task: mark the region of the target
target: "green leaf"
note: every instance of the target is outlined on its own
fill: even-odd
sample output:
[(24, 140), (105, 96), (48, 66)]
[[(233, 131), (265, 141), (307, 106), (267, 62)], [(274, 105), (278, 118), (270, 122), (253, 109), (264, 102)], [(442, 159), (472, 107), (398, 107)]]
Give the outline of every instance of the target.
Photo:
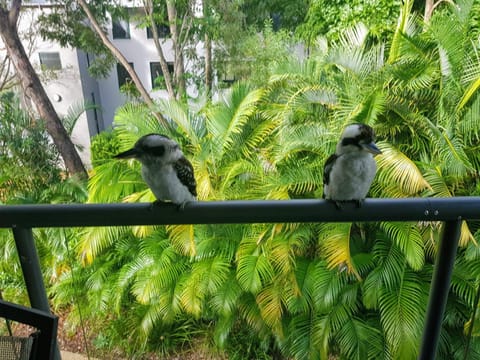
[(258, 293), (263, 287), (265, 283), (273, 277), (274, 273), (273, 267), (267, 257), (263, 254), (251, 254), (249, 255), (245, 255), (238, 259), (237, 275), (237, 279), (241, 287), (246, 291), (248, 291), (254, 294)]
[(421, 270), (425, 262), (424, 246), (422, 237), (415, 224), (404, 222), (382, 222), (380, 226), (387, 235), (399, 248), (403, 253), (408, 264), (415, 270)]

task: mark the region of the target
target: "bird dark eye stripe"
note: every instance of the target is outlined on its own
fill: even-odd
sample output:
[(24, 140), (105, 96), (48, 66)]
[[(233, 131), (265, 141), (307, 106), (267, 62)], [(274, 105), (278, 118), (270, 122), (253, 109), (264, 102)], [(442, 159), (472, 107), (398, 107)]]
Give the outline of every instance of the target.
[(351, 138), (351, 137), (349, 138), (344, 138), (342, 141), (342, 145), (345, 146), (352, 145), (359, 146), (359, 141), (361, 140), (357, 137)]
[(162, 156), (165, 152), (165, 148), (163, 145), (159, 145), (161, 146), (149, 147), (145, 148), (144, 151), (149, 154), (151, 154), (157, 156)]
[(355, 137), (344, 138), (342, 141), (342, 145), (345, 146), (352, 145), (359, 146), (360, 142), (367, 144), (373, 141), (372, 137), (357, 136)]

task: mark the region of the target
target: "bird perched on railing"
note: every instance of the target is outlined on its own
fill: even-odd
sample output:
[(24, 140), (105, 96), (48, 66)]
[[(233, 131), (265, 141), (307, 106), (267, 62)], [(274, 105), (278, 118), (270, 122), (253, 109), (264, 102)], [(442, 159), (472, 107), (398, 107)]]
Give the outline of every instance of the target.
[(178, 143), (164, 135), (158, 134), (149, 134), (142, 137), (135, 143), (134, 147), (115, 156), (118, 159), (125, 159), (134, 158), (141, 162), (142, 166), (142, 177), (149, 187), (155, 196), (158, 202), (169, 201), (183, 208), (187, 202), (196, 200), (197, 193), (196, 188), (196, 182), (192, 165), (185, 157)]
[(369, 190), (376, 173), (376, 163), (373, 157), (381, 152), (375, 143), (375, 136), (374, 131), (370, 126), (363, 124), (351, 124), (345, 128), (336, 147), (336, 152), (329, 157), (325, 163), (323, 181), (324, 185), (323, 192), (323, 198), (335, 202), (337, 208), (341, 208), (341, 202), (353, 201), (360, 207)]

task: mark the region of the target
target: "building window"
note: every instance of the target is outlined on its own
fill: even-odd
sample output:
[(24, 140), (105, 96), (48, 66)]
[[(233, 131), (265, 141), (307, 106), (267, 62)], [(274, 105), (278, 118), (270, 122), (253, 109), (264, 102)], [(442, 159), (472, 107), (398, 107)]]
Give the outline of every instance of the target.
[(42, 71), (43, 70), (58, 70), (62, 69), (60, 58), (60, 54), (57, 52), (39, 52), (39, 58)]
[[(166, 25), (158, 25), (157, 23), (157, 30), (159, 38), (164, 38), (170, 35), (170, 27)], [(146, 28), (147, 36), (148, 39), (152, 39), (153, 38), (153, 34), (152, 29), (150, 26)]]
[[(165, 84), (163, 76), (163, 73), (160, 64), (160, 62), (150, 62), (150, 70), (152, 89), (157, 88), (165, 88)], [(173, 74), (174, 70), (174, 66), (173, 63), (169, 62), (168, 64), (167, 62), (168, 69), (170, 74)]]
[(130, 32), (129, 23), (128, 19), (112, 19), (112, 33), (113, 39), (129, 39), (130, 37)]
[[(119, 63), (117, 63), (117, 70), (118, 84), (119, 88), (120, 88), (128, 83), (130, 83), (132, 80), (130, 76), (124, 66)], [(134, 65), (133, 63), (129, 63), (132, 67), (133, 69)]]

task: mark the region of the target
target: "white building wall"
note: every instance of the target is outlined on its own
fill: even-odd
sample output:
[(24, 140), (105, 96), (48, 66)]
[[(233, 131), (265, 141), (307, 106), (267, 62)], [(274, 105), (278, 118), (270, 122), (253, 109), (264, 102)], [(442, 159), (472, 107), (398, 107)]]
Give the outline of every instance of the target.
[[(66, 117), (72, 109), (81, 109), (88, 99), (84, 96), (82, 84), (83, 79), (80, 75), (78, 56), (78, 50), (69, 48), (63, 48), (57, 43), (49, 41), (45, 41), (38, 37), (36, 41), (35, 49), (30, 58), (31, 62), (41, 79), (46, 92), (55, 108), (60, 118)], [(88, 124), (87, 114), (83, 113), (79, 118), (73, 130), (71, 137), (72, 141), (76, 145), (83, 162), (88, 168), (90, 165), (90, 136), (96, 134), (90, 132)], [(46, 52), (59, 53), (62, 69), (53, 71), (44, 71), (41, 66), (39, 55), (42, 52)]]
[[(168, 97), (166, 90), (160, 90), (152, 91), (150, 71), (150, 62), (158, 62), (159, 60), (153, 40), (147, 38), (146, 29), (136, 28), (135, 24), (130, 23), (130, 39), (113, 39), (111, 26), (108, 27), (109, 37), (112, 42), (126, 58), (129, 62), (134, 64), (134, 69), (142, 82), (143, 85), (154, 99)], [(98, 79), (99, 87), (102, 99), (103, 115), (106, 126), (112, 125), (115, 113), (117, 109), (128, 101), (127, 97), (119, 91), (119, 87), (116, 66), (110, 72), (109, 76), (103, 79)], [(171, 39), (161, 42), (167, 62), (174, 62), (173, 53), (171, 49)]]

